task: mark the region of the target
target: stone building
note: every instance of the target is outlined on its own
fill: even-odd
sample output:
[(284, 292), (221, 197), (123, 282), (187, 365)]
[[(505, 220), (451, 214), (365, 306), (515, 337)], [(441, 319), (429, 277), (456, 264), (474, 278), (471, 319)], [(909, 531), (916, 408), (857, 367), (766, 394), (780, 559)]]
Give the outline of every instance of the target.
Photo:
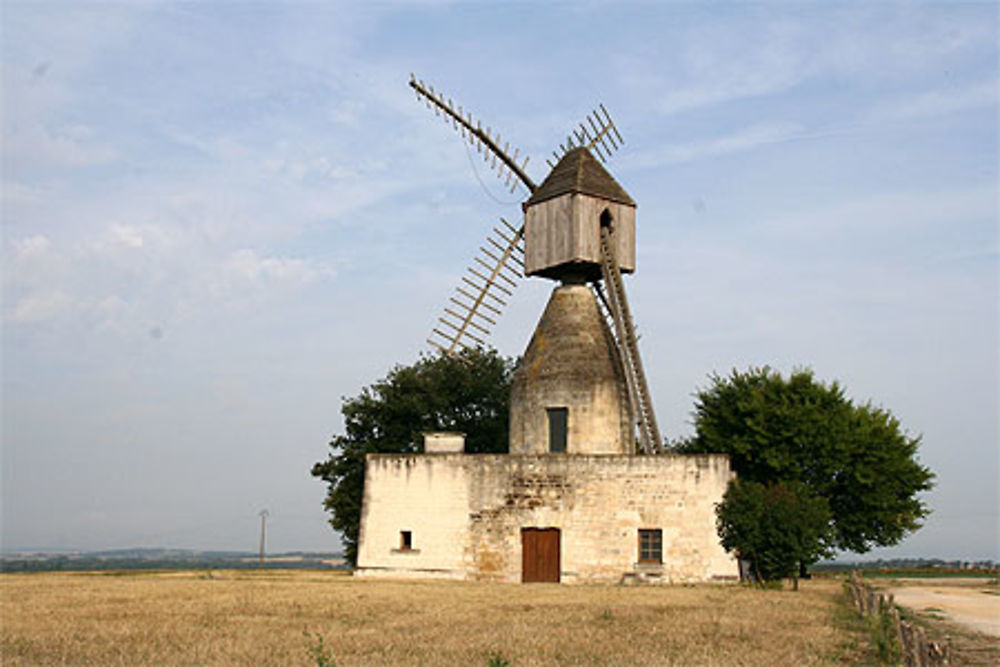
[(357, 576), (417, 577), (506, 581), (623, 582), (632, 578), (666, 583), (737, 579), (736, 562), (722, 550), (716, 535), (714, 504), (720, 500), (731, 475), (727, 456), (718, 455), (694, 456), (571, 455), (555, 454), (487, 455), (456, 452), (415, 455), (368, 455)]
[(368, 455), (356, 571), (357, 576), (400, 576), (509, 581), (621, 582), (633, 579), (666, 583), (738, 579), (737, 562), (722, 550), (715, 529), (715, 509), (733, 475), (725, 455), (686, 456), (636, 453), (636, 413), (621, 348), (589, 285), (607, 274), (608, 253), (616, 254), (615, 275), (635, 270), (635, 202), (584, 147), (568, 151), (525, 205), (525, 273), (558, 281), (512, 381), (509, 454), (464, 454), (462, 434), (428, 434), (423, 455)]

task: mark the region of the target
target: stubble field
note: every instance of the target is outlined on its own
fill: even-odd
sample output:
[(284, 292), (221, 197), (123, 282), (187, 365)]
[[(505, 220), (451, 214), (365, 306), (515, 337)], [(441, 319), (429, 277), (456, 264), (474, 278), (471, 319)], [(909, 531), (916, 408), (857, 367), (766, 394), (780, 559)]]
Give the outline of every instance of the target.
[(511, 665), (588, 664), (808, 665), (850, 660), (866, 638), (844, 626), (840, 582), (827, 580), (804, 582), (801, 592), (764, 591), (733, 586), (620, 587), (421, 582), (359, 581), (343, 574), (293, 571), (216, 572), (0, 574), (0, 661), (4, 666), (66, 664), (91, 665), (371, 665), (375, 664), (482, 665), (507, 659)]

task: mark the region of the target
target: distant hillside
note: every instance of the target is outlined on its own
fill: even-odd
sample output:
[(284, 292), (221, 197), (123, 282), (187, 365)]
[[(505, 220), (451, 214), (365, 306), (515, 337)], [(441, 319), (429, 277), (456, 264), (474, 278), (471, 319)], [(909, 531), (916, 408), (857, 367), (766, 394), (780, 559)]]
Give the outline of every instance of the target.
[(889, 573), (919, 573), (924, 572), (932, 574), (982, 574), (996, 577), (1000, 563), (992, 560), (948, 560), (932, 558), (897, 558), (895, 559), (882, 559), (867, 561), (818, 563), (810, 569), (817, 572), (830, 571), (842, 571), (859, 570), (872, 573), (884, 572)]
[[(83, 552), (9, 552), (0, 554), (0, 572), (123, 570), (155, 570), (172, 569), (176, 570), (209, 569), (256, 569), (260, 567), (258, 554), (251, 552), (229, 551), (205, 551), (164, 548), (127, 548), (110, 550)], [(337, 569), (347, 567), (341, 553), (296, 552), (267, 554), (263, 567), (275, 569)]]

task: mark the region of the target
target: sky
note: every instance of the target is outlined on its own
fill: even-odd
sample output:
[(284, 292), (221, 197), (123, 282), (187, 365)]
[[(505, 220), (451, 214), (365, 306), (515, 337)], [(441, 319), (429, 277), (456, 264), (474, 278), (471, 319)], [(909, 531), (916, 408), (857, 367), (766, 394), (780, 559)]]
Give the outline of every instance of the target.
[[(546, 158), (599, 102), (608, 108), (626, 142), (606, 165), (637, 203), (637, 270), (625, 280), (661, 430), (672, 439), (692, 433), (693, 394), (714, 374), (766, 364), (784, 373), (808, 366), (822, 382), (838, 381), (852, 399), (888, 408), (920, 443), (919, 459), (938, 475), (925, 527), (897, 546), (867, 555), (1000, 559), (998, 336), (998, 8), (995, 3), (317, 2), (0, 2), (2, 77), (2, 549), (145, 547), (255, 550), (261, 511), (268, 508), (268, 550), (338, 550), (321, 505), (326, 487), (309, 472), (342, 427), (341, 401), (429, 349), (425, 340), (476, 249), (501, 216), (518, 222), (523, 192), (509, 193), (457, 134), (416, 100), (407, 83), (414, 72), (530, 156), (527, 172), (541, 182)], [(490, 340), (505, 355), (521, 355), (554, 284), (531, 278), (521, 284)]]

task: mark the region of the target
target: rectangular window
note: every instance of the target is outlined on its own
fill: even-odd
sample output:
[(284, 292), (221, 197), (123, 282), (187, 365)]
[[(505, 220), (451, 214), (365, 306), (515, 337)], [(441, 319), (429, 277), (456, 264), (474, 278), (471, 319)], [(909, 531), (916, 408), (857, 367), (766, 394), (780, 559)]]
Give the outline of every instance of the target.
[(412, 549), (412, 535), (411, 531), (400, 531), (400, 551), (408, 551)]
[(658, 529), (639, 529), (639, 563), (654, 563), (658, 564), (662, 563), (662, 530)]
[(568, 421), (568, 408), (547, 408), (549, 431), (549, 451), (552, 453), (565, 453), (567, 445)]

